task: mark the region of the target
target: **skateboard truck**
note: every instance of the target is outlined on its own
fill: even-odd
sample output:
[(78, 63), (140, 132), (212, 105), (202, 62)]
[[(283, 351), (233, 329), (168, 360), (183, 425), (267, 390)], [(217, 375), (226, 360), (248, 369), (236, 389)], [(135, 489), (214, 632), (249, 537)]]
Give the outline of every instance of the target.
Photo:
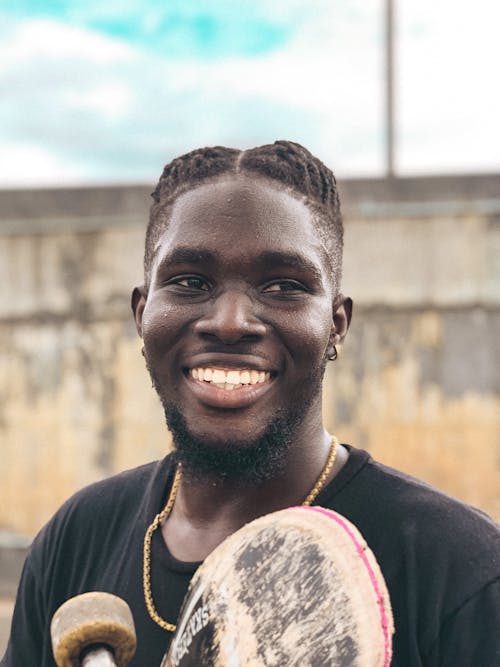
[(130, 609), (125, 601), (111, 594), (102, 592), (90, 592), (72, 598), (59, 607), (53, 617), (51, 624), (51, 634), (54, 657), (58, 667), (124, 667), (133, 656), (136, 649), (136, 638), (134, 624)]

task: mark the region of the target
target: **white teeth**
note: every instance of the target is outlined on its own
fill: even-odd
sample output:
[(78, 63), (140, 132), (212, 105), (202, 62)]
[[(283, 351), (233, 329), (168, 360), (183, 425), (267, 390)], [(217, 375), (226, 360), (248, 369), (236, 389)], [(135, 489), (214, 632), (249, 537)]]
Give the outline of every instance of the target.
[(226, 372), (226, 383), (235, 384), (241, 383), (240, 382), (240, 372), (236, 370), (234, 370)]
[(259, 380), (259, 371), (253, 369), (251, 370), (250, 371), (250, 382), (252, 385), (257, 383)]
[(253, 369), (246, 369), (242, 370), (232, 369), (227, 371), (216, 368), (206, 368), (198, 367), (190, 370), (191, 376), (195, 379), (210, 383), (220, 388), (224, 388), (229, 391), (242, 386), (263, 383), (270, 380), (271, 374), (269, 371), (260, 371)]
[(210, 380), (214, 383), (225, 383), (226, 379), (226, 375), (225, 371), (217, 369), (213, 370), (212, 380)]
[(246, 370), (239, 373), (240, 379), (241, 384), (249, 384), (250, 382), (250, 372)]

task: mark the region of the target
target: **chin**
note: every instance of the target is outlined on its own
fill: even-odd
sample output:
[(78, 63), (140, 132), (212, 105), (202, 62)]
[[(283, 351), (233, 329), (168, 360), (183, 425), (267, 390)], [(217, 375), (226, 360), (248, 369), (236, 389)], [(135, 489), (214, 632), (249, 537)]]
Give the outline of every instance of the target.
[(299, 418), (293, 418), (290, 414), (277, 416), (259, 433), (252, 432), (252, 438), (241, 438), (241, 430), (234, 429), (234, 437), (231, 437), (231, 432), (225, 429), (224, 438), (217, 438), (205, 433), (195, 433), (188, 426), (180, 410), (175, 406), (167, 406), (165, 410), (168, 425), (173, 437), (176, 458), (182, 465), (187, 474), (196, 478), (209, 476), (246, 483), (259, 483), (271, 478), (280, 470), (287, 453), (293, 441), (293, 437)]
[(215, 418), (202, 420), (198, 418), (193, 419), (185, 413), (175, 408), (165, 411), (169, 427), (173, 435), (179, 431), (179, 420), (177, 415), (181, 415), (182, 425), (182, 438), (186, 438), (203, 443), (204, 447), (221, 450), (250, 449), (264, 437), (274, 419), (270, 419), (266, 424), (261, 418), (258, 425), (253, 419), (246, 419), (241, 416), (237, 417), (231, 416), (223, 417), (219, 415)]

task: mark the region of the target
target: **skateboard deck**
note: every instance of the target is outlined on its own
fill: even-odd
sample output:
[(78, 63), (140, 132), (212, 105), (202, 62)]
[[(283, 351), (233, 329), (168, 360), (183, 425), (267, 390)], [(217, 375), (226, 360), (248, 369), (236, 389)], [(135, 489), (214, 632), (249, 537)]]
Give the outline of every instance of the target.
[(340, 514), (318, 507), (297, 507), (270, 514), (248, 524), (224, 541), (205, 561), (193, 578), (182, 608), (175, 636), (161, 667), (262, 667), (389, 667), (392, 651), (393, 621), (388, 592), (377, 562), (357, 529)]

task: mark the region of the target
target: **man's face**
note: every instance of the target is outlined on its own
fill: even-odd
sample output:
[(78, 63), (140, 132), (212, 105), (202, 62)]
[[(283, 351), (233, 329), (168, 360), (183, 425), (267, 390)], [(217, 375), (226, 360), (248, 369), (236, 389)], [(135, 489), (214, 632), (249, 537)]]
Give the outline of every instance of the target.
[(149, 290), (135, 293), (134, 308), (139, 333), (143, 337), (146, 360), (155, 385), (167, 413), (181, 415), (184, 428), (207, 448), (244, 448), (257, 441), (279, 417), (281, 423), (316, 412), (321, 419), (321, 382), (326, 356), (331, 344), (344, 335), (347, 319), (342, 301), (334, 303), (335, 287), (331, 282), (326, 255), (314, 227), (310, 210), (305, 204), (269, 184), (239, 176), (203, 185), (180, 196), (173, 205), (168, 227), (160, 238), (151, 270)]

